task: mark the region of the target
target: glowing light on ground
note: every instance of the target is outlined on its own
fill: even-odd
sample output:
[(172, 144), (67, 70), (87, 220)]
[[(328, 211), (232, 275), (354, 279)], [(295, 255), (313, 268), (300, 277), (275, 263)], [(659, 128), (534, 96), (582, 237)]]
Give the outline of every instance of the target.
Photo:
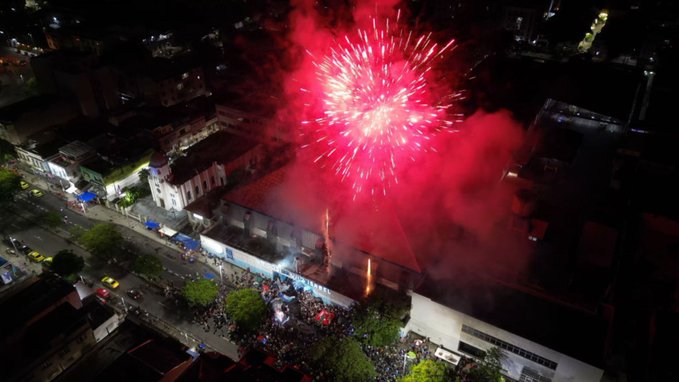
[(372, 20), (372, 28), (357, 30), (354, 35), (346, 35), (321, 59), (314, 58), (315, 73), (323, 93), (318, 95), (322, 110), (315, 119), (302, 122), (314, 137), (304, 147), (312, 146), (320, 148), (314, 162), (331, 169), (343, 182), (349, 181), (355, 195), (364, 192), (387, 194), (388, 189), (399, 182), (399, 168), (405, 161), (414, 161), (420, 152), (433, 151), (431, 141), (435, 133), (450, 128), (455, 122), (448, 113), (453, 101), (461, 97), (459, 93), (447, 93), (443, 97), (434, 95), (429, 82), (437, 60), (454, 47), (454, 39), (440, 45), (433, 41), (430, 34), (419, 36), (399, 26), (399, 16), (395, 22)]

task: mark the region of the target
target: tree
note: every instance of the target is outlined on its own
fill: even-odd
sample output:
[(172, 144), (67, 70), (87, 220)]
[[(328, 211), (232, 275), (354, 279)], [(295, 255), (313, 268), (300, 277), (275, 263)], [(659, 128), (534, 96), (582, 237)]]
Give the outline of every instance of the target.
[(475, 367), (471, 368), (468, 373), (466, 380), (477, 382), (504, 382), (504, 378), (501, 373), (502, 367), (501, 360), (505, 357), (501, 349), (494, 347), (487, 351), (483, 359), (476, 363)]
[(261, 326), (266, 318), (268, 313), (266, 304), (257, 290), (249, 288), (233, 291), (227, 296), (225, 309), (227, 314), (236, 322), (239, 327), (247, 331), (254, 331)]
[(0, 205), (4, 205), (8, 204), (14, 200), (14, 195), (19, 191), (19, 187), (20, 177), (13, 172), (4, 168), (0, 168)]
[(3, 164), (7, 162), (16, 158), (16, 154), (15, 147), (9, 142), (3, 139), (0, 139), (0, 164)]
[(122, 236), (116, 229), (114, 225), (105, 223), (100, 223), (85, 231), (79, 238), (80, 243), (91, 253), (95, 256), (103, 260), (109, 260), (116, 256), (120, 251), (120, 244), (122, 241)]
[(365, 343), (372, 346), (385, 346), (390, 345), (397, 341), (399, 337), (399, 330), (401, 326), (401, 322), (389, 314), (381, 312), (374, 307), (368, 307), (361, 312), (360, 311), (354, 321), (355, 331), (355, 336)]
[(159, 258), (153, 255), (144, 254), (146, 255), (141, 255), (136, 258), (133, 265), (133, 270), (138, 273), (152, 278), (160, 276), (163, 270), (162, 264)]
[(336, 338), (330, 337), (326, 337), (315, 345), (312, 354), (312, 360), (320, 369), (329, 370), (329, 378), (336, 382), (350, 382), (373, 381), (376, 376), (375, 368), (369, 359), (362, 350), (358, 342), (354, 339), (350, 337)]
[(442, 362), (431, 360), (423, 360), (412, 368), (409, 373), (409, 374), (399, 379), (399, 382), (443, 382), (451, 379), (450, 371), (446, 365)]
[(219, 289), (217, 284), (210, 280), (204, 279), (199, 279), (201, 280), (187, 282), (182, 292), (184, 297), (190, 306), (208, 306), (214, 302), (218, 294)]
[(80, 256), (77, 255), (70, 250), (65, 249), (60, 251), (54, 256), (51, 267), (54, 272), (61, 276), (65, 276), (69, 275), (76, 274), (81, 271), (84, 267), (84, 259)]

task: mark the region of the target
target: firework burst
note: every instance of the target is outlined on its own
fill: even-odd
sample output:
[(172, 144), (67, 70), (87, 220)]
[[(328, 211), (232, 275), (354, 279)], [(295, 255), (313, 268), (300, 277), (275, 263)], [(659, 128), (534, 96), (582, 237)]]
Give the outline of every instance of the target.
[(400, 27), (398, 15), (394, 24), (387, 19), (382, 23), (372, 18), (372, 29), (358, 30), (354, 36), (347, 35), (336, 43), (325, 56), (318, 60), (312, 55), (315, 72), (321, 91), (319, 98), (322, 111), (316, 118), (303, 122), (313, 134), (310, 145), (320, 148), (314, 162), (330, 167), (341, 180), (351, 182), (355, 197), (362, 192), (386, 194), (389, 188), (398, 183), (398, 169), (407, 161), (414, 161), (419, 152), (434, 151), (430, 141), (436, 132), (450, 129), (454, 122), (448, 110), (461, 94), (448, 92), (443, 96), (436, 97), (429, 83), (436, 60), (454, 47), (454, 39), (441, 46), (432, 40), (430, 35), (416, 36), (412, 32)]

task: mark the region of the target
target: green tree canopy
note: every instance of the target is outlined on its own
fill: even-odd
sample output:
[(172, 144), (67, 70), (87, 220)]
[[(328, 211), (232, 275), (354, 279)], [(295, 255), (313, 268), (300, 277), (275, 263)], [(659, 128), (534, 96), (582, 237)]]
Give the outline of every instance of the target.
[(158, 277), (162, 273), (163, 269), (162, 263), (158, 257), (153, 255), (145, 254), (146, 255), (141, 255), (136, 258), (133, 265), (133, 270), (138, 273), (150, 277)]
[(350, 337), (339, 338), (327, 337), (316, 344), (312, 352), (312, 360), (319, 368), (329, 371), (331, 380), (337, 382), (354, 382), (373, 381), (376, 376), (375, 368), (369, 359), (362, 350), (358, 342), (354, 339)]
[(247, 331), (254, 331), (261, 326), (266, 318), (268, 313), (266, 304), (257, 290), (248, 288), (232, 292), (227, 296), (225, 308), (226, 312), (237, 324), (241, 328)]
[(409, 374), (399, 379), (399, 382), (444, 382), (452, 379), (452, 376), (447, 366), (442, 362), (431, 360), (424, 360), (411, 368)]
[(373, 307), (368, 307), (357, 314), (354, 320), (355, 332), (355, 336), (363, 342), (372, 346), (385, 346), (390, 345), (397, 341), (399, 337), (399, 330), (401, 326), (401, 322), (397, 319), (385, 313), (379, 311)]
[(121, 253), (120, 249), (120, 245), (123, 239), (120, 233), (116, 229), (114, 225), (105, 223), (100, 223), (85, 231), (79, 238), (80, 243), (91, 253), (95, 256), (103, 260), (108, 260)]
[(0, 168), (0, 205), (5, 205), (11, 203), (14, 199), (14, 195), (19, 191), (19, 187), (20, 177), (13, 172), (4, 168)]
[(16, 158), (16, 152), (14, 146), (9, 142), (3, 139), (0, 139), (0, 164), (4, 164), (8, 161)]
[(468, 380), (475, 382), (504, 382), (504, 378), (501, 373), (502, 367), (501, 361), (505, 357), (501, 349), (494, 347), (487, 351), (483, 359), (476, 363), (476, 367), (470, 369), (467, 375)]
[(218, 294), (218, 285), (213, 281), (205, 279), (199, 279), (201, 280), (187, 282), (183, 289), (182, 294), (190, 306), (208, 306), (214, 302)]
[(61, 276), (65, 276), (79, 273), (84, 267), (85, 263), (82, 257), (77, 255), (70, 250), (65, 249), (60, 251), (54, 256), (51, 267), (53, 271)]

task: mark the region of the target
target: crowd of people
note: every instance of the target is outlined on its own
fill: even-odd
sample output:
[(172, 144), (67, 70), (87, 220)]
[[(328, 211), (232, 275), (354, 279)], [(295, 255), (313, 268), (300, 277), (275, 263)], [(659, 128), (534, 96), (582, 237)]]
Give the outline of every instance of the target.
[[(249, 271), (228, 274), (220, 285), (220, 292), (217, 301), (208, 308), (193, 310), (193, 322), (202, 326), (204, 331), (213, 333), (229, 339), (239, 344), (242, 355), (251, 349), (257, 349), (275, 357), (277, 367), (289, 366), (298, 368), (311, 375), (317, 380), (327, 380), (328, 370), (315, 370), (311, 364), (312, 352), (316, 343), (329, 336), (337, 337), (352, 336), (354, 332), (353, 323), (355, 309), (326, 304), (310, 291), (295, 286), (292, 280), (267, 279)], [(427, 342), (406, 337), (392, 346), (378, 347), (361, 344), (362, 348), (378, 372), (376, 382), (393, 382), (406, 373), (411, 366), (422, 360), (432, 358)], [(270, 316), (256, 334), (240, 332), (225, 312), (224, 306), (227, 295), (231, 290), (250, 288), (258, 290), (270, 309)], [(178, 289), (172, 289), (171, 294), (180, 293)]]

